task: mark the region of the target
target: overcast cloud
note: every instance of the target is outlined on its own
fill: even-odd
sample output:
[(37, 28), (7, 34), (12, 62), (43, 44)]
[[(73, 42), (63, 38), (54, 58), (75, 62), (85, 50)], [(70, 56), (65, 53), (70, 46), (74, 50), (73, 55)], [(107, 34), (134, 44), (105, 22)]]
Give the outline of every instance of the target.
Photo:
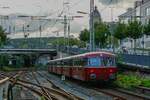
[[(6, 14), (4, 15), (15, 13), (25, 14), (30, 15), (48, 15), (52, 17), (57, 17), (63, 10), (63, 2), (67, 0), (0, 0), (0, 14)], [(117, 20), (118, 15), (119, 15), (125, 12), (128, 7), (132, 7), (135, 0), (99, 0), (95, 0), (95, 4), (98, 8), (101, 14), (103, 21), (111, 21), (111, 7), (113, 7), (113, 21)], [(68, 0), (70, 2), (70, 16), (72, 16), (81, 15), (76, 12), (79, 11), (89, 12), (89, 5), (90, 0)], [(83, 18), (74, 19), (71, 23), (71, 32), (74, 33), (79, 33), (81, 29), (86, 28), (88, 28), (89, 22), (89, 15), (82, 15), (85, 17)], [(55, 28), (56, 29), (63, 28), (63, 26), (61, 23), (57, 23), (60, 25), (56, 25)], [(8, 9), (3, 9), (3, 7), (11, 7)]]
[(123, 3), (133, 3), (135, 1), (142, 1), (140, 0), (99, 0), (99, 2), (100, 2), (104, 5), (113, 5)]

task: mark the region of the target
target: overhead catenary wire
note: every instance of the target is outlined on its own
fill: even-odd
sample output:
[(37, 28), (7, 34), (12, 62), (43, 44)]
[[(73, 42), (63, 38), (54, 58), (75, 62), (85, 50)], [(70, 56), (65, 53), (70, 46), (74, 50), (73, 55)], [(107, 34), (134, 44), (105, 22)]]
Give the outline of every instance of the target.
[(109, 0), (108, 4), (106, 5), (108, 6), (106, 6), (99, 11), (102, 12), (106, 10), (109, 6), (107, 5), (110, 5), (112, 2), (112, 0)]

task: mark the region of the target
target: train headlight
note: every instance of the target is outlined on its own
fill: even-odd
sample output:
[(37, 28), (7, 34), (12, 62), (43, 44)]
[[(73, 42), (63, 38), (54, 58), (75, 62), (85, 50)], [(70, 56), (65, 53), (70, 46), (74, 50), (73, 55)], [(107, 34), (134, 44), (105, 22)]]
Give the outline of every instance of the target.
[(96, 79), (96, 74), (90, 74), (90, 79)]
[(113, 70), (111, 69), (108, 71), (111, 73), (113, 73)]
[(95, 71), (92, 69), (91, 68), (90, 73), (93, 73)]

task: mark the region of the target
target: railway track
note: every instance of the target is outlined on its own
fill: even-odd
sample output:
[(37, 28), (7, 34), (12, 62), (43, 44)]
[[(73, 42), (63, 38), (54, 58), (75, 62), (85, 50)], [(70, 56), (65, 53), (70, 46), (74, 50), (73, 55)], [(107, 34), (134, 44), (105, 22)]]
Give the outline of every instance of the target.
[(8, 73), (0, 72), (0, 79), (3, 80), (4, 80), (4, 82), (9, 80), (17, 78), (17, 77), (23, 73), (24, 72), (20, 71), (18, 72)]
[[(40, 82), (36, 76), (34, 72), (32, 72), (32, 75), (38, 85), (38, 86), (40, 89), (43, 96), (44, 97), (46, 97), (44, 98), (48, 100), (57, 99), (52, 95), (51, 95), (49, 91), (44, 87), (42, 86)], [(37, 86), (37, 85), (36, 84), (36, 86)]]
[(136, 86), (138, 87), (134, 87), (139, 90), (140, 90), (141, 93), (144, 93), (149, 92), (150, 95), (150, 88), (149, 88), (142, 86)]
[[(26, 76), (24, 75), (28, 72), (20, 72), (22, 73), (17, 73), (14, 77), (14, 75), (9, 76), (5, 74), (2, 75), (8, 77), (9, 77), (9, 81), (11, 82), (13, 86), (18, 85), (22, 87), (26, 88), (31, 91), (35, 93), (40, 96), (43, 96), (45, 97), (46, 100), (53, 100), (46, 97), (43, 95), (46, 95), (38, 89), (37, 88), (33, 88), (33, 85), (29, 84), (31, 85), (27, 84), (24, 84), (27, 82), (23, 81), (20, 81), (20, 78)], [(1, 74), (2, 74), (2, 73), (1, 72)], [(41, 86), (40, 85), (40, 87), (41, 87)]]
[[(83, 99), (65, 91), (56, 86), (50, 79), (49, 81), (48, 75), (47, 77), (46, 73), (32, 72), (32, 74), (30, 74), (26, 72), (18, 72), (14, 73), (8, 73), (10, 74), (0, 73), (1, 78), (2, 77), (8, 77), (11, 82), (16, 85), (19, 85), (25, 88), (26, 88), (40, 96), (44, 97), (47, 100), (83, 100)], [(140, 86), (135, 88), (142, 90), (140, 91), (143, 91), (139, 93), (135, 93), (131, 91), (123, 90), (125, 89), (115, 88), (106, 88), (104, 89), (92, 87), (93, 88), (89, 87), (84, 86), (84, 87), (89, 88), (102, 93), (107, 95), (111, 97), (115, 100), (150, 100), (150, 96), (148, 96), (144, 95), (145, 91), (150, 91), (150, 89), (148, 88), (142, 87)], [(50, 87), (46, 86), (45, 86), (40, 82), (39, 78), (47, 81), (47, 83), (51, 84)], [(22, 76), (27, 77), (29, 77), (35, 80), (35, 82), (31, 82), (30, 80), (23, 80), (20, 78), (18, 78)]]
[(2, 74), (4, 73), (0, 73), (0, 84), (2, 84), (9, 80), (10, 79)]
[[(10, 74), (6, 73), (0, 73), (1, 76), (6, 77), (7, 77), (9, 81), (14, 85), (12, 86), (18, 85), (31, 91), (41, 97), (44, 97), (45, 99), (46, 100), (84, 100), (79, 97), (75, 96), (60, 89), (56, 88), (56, 86), (54, 86), (54, 85), (51, 81), (47, 79), (47, 82), (51, 84), (52, 87), (50, 88), (43, 86), (39, 80), (38, 79), (37, 74), (36, 72), (32, 72), (31, 76), (27, 71), (23, 71), (25, 72), (9, 73)], [(26, 75), (31, 78), (32, 76), (32, 81), (34, 78), (35, 82), (31, 82), (31, 80), (21, 80), (23, 79), (27, 76)], [(46, 80), (45, 77), (44, 79)]]
[[(134, 93), (130, 91), (125, 90), (117, 88), (114, 88), (110, 89), (112, 88), (106, 89), (94, 88), (94, 90), (95, 90), (102, 93), (107, 95), (111, 97), (115, 100), (150, 100), (150, 97), (148, 96), (146, 96), (140, 93), (141, 94), (137, 93)], [(43, 78), (48, 81), (51, 85), (53, 87), (49, 88), (42, 86), (43, 85), (38, 82), (36, 82), (38, 83), (33, 85), (36, 86), (44, 88), (44, 91), (48, 93), (46, 94), (50, 94), (51, 97), (52, 95), (52, 100), (54, 99), (57, 100), (63, 100), (63, 99), (60, 99), (60, 98), (65, 97), (64, 100), (67, 97), (67, 100), (82, 100), (81, 98), (76, 97), (71, 94), (64, 91), (59, 88), (52, 82), (46, 77), (48, 77), (45, 73), (44, 76), (42, 72), (42, 74), (38, 72), (39, 73), (35, 73), (37, 74), (42, 78)], [(145, 88), (143, 87), (137, 87), (141, 89), (142, 88), (143, 90), (141, 91), (145, 91)], [(146, 88), (146, 92), (148, 90), (150, 90)], [(61, 97), (61, 95), (60, 97), (61, 94), (63, 96)], [(29, 83), (32, 84), (34, 83)], [(93, 89), (92, 87), (91, 89)], [(58, 95), (59, 97), (58, 99)], [(49, 98), (48, 100), (50, 100)], [(56, 96), (57, 95), (57, 98)]]
[(112, 97), (116, 100), (150, 100), (150, 96), (148, 96), (141, 94), (136, 93), (122, 89), (117, 88), (111, 89), (104, 89), (94, 88), (94, 90), (101, 92)]
[[(96, 88), (98, 87), (91, 85), (93, 86), (89, 85), (88, 85), (84, 83), (74, 80), (73, 81), (72, 79), (73, 83), (78, 84), (78, 85), (88, 89), (94, 90), (104, 94), (111, 97), (116, 100), (150, 100), (150, 96), (148, 96), (144, 94), (143, 95), (140, 91), (139, 94), (137, 91), (136, 93), (134, 92), (119, 88), (112, 87), (108, 86), (110, 87), (100, 88)], [(144, 89), (141, 91), (149, 91), (149, 90), (148, 88), (140, 87), (138, 88)], [(66, 80), (66, 81), (70, 83), (70, 82)], [(72, 85), (72, 82), (71, 83)]]
[(48, 79), (46, 75), (42, 75), (41, 73), (37, 72), (38, 75), (42, 77), (40, 78), (44, 78), (50, 85), (51, 83), (51, 87), (49, 88), (45, 88), (48, 89), (52, 94), (56, 94), (56, 95), (58, 99), (59, 100), (83, 100), (83, 99), (79, 97), (67, 92), (62, 89), (61, 89), (55, 85), (52, 81)]

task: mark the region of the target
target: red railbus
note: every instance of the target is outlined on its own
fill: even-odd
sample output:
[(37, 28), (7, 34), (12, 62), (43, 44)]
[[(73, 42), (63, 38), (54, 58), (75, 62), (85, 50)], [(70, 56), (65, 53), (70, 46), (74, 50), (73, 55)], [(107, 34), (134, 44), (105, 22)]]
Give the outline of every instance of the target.
[(117, 68), (116, 66), (115, 55), (111, 53), (107, 52), (89, 52), (91, 53), (86, 53), (73, 56), (61, 58), (60, 59), (50, 60), (48, 64), (48, 71), (51, 73), (53, 73), (61, 75), (65, 75), (65, 76), (80, 80), (85, 81), (108, 81), (115, 80), (116, 78)]

